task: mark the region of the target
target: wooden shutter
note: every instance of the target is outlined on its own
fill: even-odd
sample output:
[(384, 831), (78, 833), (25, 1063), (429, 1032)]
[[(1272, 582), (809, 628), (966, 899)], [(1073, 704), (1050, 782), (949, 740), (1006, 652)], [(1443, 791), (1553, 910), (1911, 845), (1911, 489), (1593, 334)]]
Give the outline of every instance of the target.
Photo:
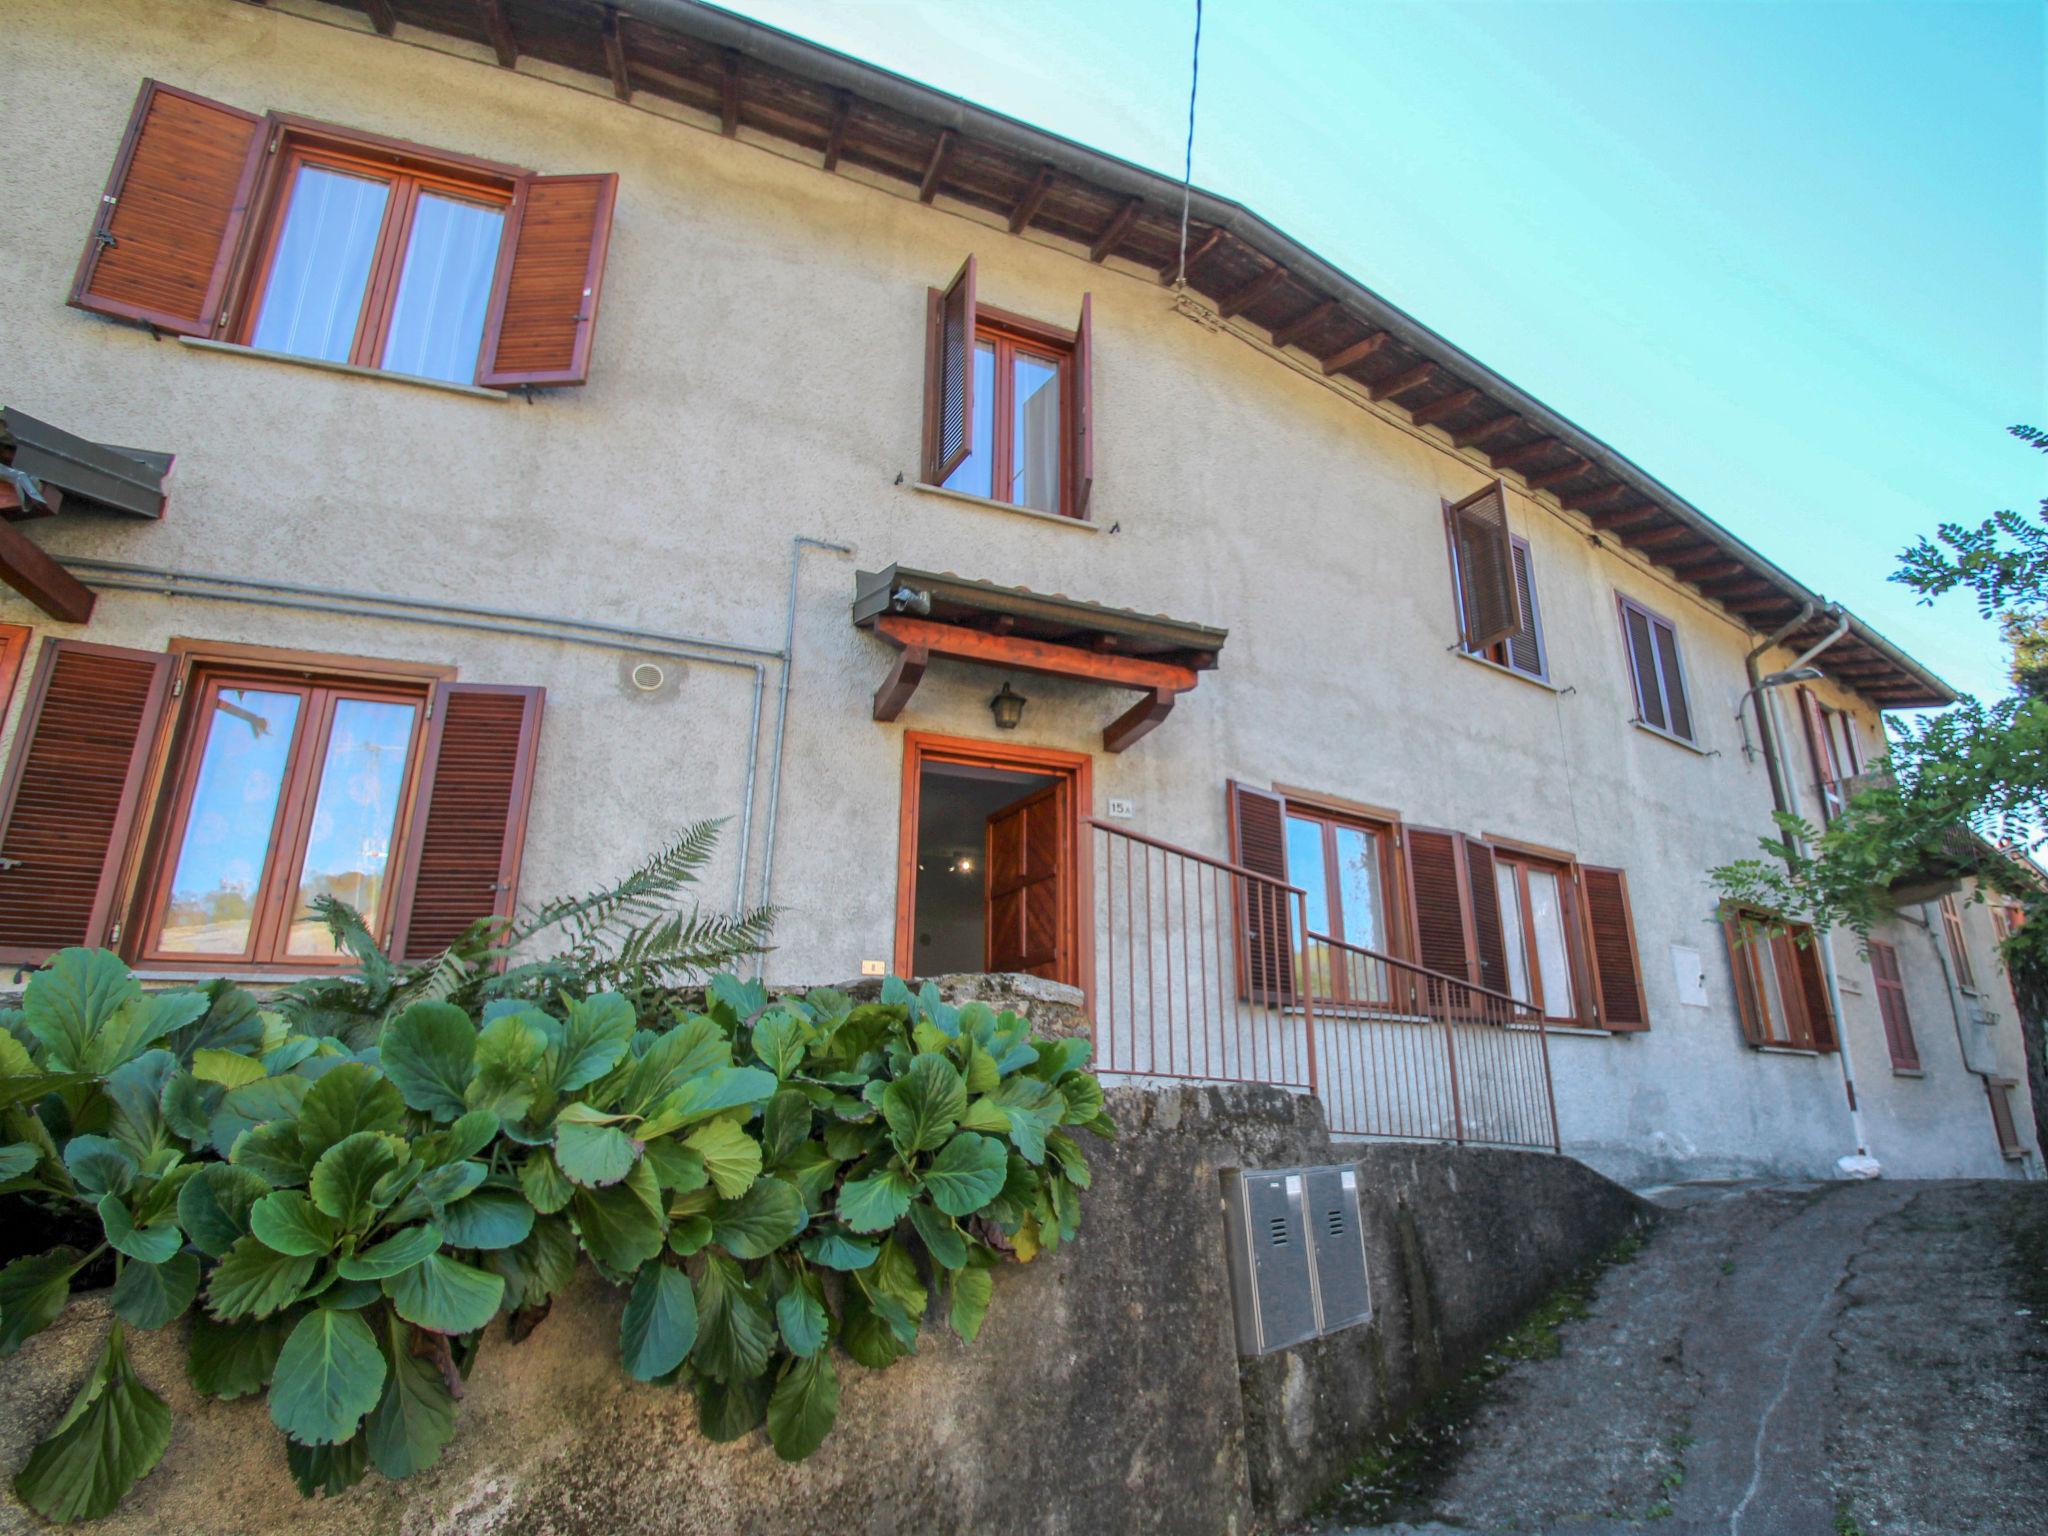
[(1825, 714), (1811, 690), (1803, 685), (1796, 690), (1798, 707), (1807, 742), (1823, 824), (1831, 821), (1838, 808), (1839, 787), (1834, 767)]
[(1622, 608), (1624, 631), (1637, 700), (1639, 719), (1659, 729), (1669, 729), (1657, 663), (1657, 645), (1648, 614), (1624, 600)]
[[(1795, 1043), (1817, 1051), (1827, 1051), (1835, 1048), (1836, 1040), (1832, 1009), (1822, 968), (1820, 945), (1828, 941), (1804, 927), (1778, 942), (1784, 944), (1789, 966), (1780, 967), (1780, 989), (1788, 995), (1788, 1006), (1795, 994), (1799, 1012), (1803, 1014), (1803, 1037), (1795, 1034)], [(1786, 985), (1787, 968), (1796, 980), (1794, 988)]]
[(976, 294), (976, 260), (971, 254), (946, 290), (928, 291), (928, 325), (923, 477), (927, 484), (942, 485), (973, 450), (974, 406), (974, 352), (977, 317)]
[(1892, 1065), (1895, 1069), (1917, 1071), (1921, 1066), (1907, 1008), (1904, 988), (1896, 952), (1892, 945), (1876, 940), (1868, 940), (1868, 950), (1878, 1003)]
[(1953, 893), (1940, 897), (1939, 910), (1958, 986), (1969, 991), (1976, 991), (1976, 980), (1968, 951), (1960, 906)]
[(38, 964), (63, 947), (104, 945), (111, 940), (122, 860), (140, 803), (149, 760), (165, 707), (173, 663), (171, 656), (69, 640), (46, 641), (16, 737), (0, 811), (0, 961)]
[[(1236, 897), (1239, 921), (1240, 995), (1271, 1005), (1291, 1000), (1294, 990), (1291, 896), (1262, 881), (1238, 879)], [(1233, 860), (1244, 869), (1283, 885), (1287, 880), (1285, 803), (1280, 797), (1231, 780), (1227, 788)]]
[(1093, 452), (1094, 432), (1092, 412), (1092, 295), (1084, 294), (1076, 334), (1072, 371), (1074, 394), (1073, 440), (1074, 476), (1073, 516), (1085, 518), (1093, 479)]
[(75, 275), (69, 303), (88, 310), (142, 322), (180, 335), (210, 335), (220, 310), (261, 154), (263, 120), (254, 114), (151, 80), (144, 81)]
[(1466, 649), (1478, 651), (1508, 638), (1522, 625), (1522, 615), (1515, 581), (1512, 546), (1507, 521), (1504, 483), (1497, 479), (1479, 491), (1447, 507), (1457, 563), (1461, 626)]
[(396, 908), (399, 915), (391, 943), (393, 953), (408, 959), (428, 959), (453, 943), (472, 922), (485, 917), (509, 917), (514, 909), (544, 694), (541, 688), (442, 683), (435, 688), (417, 806), (413, 817)]
[(1468, 837), (1464, 843), (1472, 924), (1473, 948), (1479, 984), (1493, 991), (1505, 993), (1509, 990), (1503, 922), (1496, 881), (1494, 852), (1490, 845)]
[(1722, 928), (1733, 975), (1740, 1027), (1745, 1041), (1752, 1046), (1761, 1046), (1769, 1042), (1758, 992), (1756, 965), (1772, 963), (1767, 941), (1746, 942), (1752, 931), (1752, 924), (1742, 913), (1729, 911), (1724, 914)]
[(1599, 1025), (1611, 1031), (1645, 1031), (1649, 1025), (1625, 872), (1620, 869), (1581, 865), (1579, 875), (1586, 920)]
[(521, 177), (508, 212), (487, 315), (477, 383), (489, 387), (580, 385), (586, 383), (618, 182), (616, 174)]
[(2025, 1155), (2026, 1147), (2017, 1130), (2011, 1106), (2010, 1093), (2015, 1084), (2013, 1079), (1986, 1077), (1984, 1081), (1995, 1130), (2002, 1154), (2010, 1159)]
[(1426, 969), (1470, 983), (1476, 979), (1468, 867), (1462, 834), (1440, 829), (1408, 827), (1405, 833), (1407, 856), (1405, 863), (1410, 908), (1415, 926), (1415, 952), (1419, 963)]
[(1518, 540), (1511, 543), (1513, 573), (1521, 618), (1519, 626), (1505, 641), (1508, 664), (1518, 671), (1539, 678), (1546, 675), (1538, 613), (1534, 592), (1529, 550), (1526, 544)]
[(1657, 640), (1661, 682), (1670, 731), (1690, 742), (1694, 735), (1674, 628), (1663, 620), (1652, 620), (1652, 628)]

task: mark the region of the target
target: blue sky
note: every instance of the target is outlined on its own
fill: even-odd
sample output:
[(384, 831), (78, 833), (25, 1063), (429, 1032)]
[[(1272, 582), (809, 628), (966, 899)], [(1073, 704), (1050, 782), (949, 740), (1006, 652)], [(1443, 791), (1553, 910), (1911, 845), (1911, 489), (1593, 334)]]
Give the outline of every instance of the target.
[[(2004, 436), (2012, 422), (2048, 423), (2048, 8), (2034, 0), (1206, 0), (1195, 181), (1248, 205), (1624, 453), (1810, 585), (1843, 602), (1960, 688), (2004, 692), (2003, 648), (1963, 596), (1927, 608), (1887, 579), (1897, 550), (1939, 522), (2032, 505), (2048, 492), (2048, 458)], [(733, 9), (1175, 176), (1181, 169), (1193, 0), (724, 0)]]

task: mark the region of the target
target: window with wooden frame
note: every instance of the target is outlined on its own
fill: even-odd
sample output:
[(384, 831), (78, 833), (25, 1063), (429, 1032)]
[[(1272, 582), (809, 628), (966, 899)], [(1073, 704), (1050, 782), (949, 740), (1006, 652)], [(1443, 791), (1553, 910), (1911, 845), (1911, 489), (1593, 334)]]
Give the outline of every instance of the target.
[(1092, 298), (1084, 293), (1076, 329), (1067, 330), (978, 303), (975, 258), (970, 255), (948, 288), (928, 292), (926, 397), (922, 478), (929, 485), (1051, 514), (1085, 518), (1093, 478), (1092, 429)]
[(1442, 502), (1451, 565), (1453, 592), (1459, 617), (1460, 645), (1468, 652), (1540, 679), (1545, 675), (1539, 623), (1536, 615), (1528, 545), (1512, 536), (1507, 521), (1505, 483), (1497, 479), (1461, 500)]
[(1578, 941), (1583, 931), (1577, 891), (1570, 866), (1495, 848), (1492, 863), (1504, 945), (1507, 992), (1518, 1001), (1541, 1010), (1547, 1019), (1561, 1023), (1576, 1023), (1593, 1012), (1581, 1004), (1585, 966)]
[(1904, 986), (1896, 949), (1886, 942), (1873, 939), (1867, 941), (1869, 963), (1892, 1068), (1895, 1072), (1913, 1074), (1921, 1071), (1921, 1064), (1907, 1006)]
[(1984, 1082), (1995, 1131), (2002, 1155), (2009, 1160), (2024, 1158), (2028, 1149), (2018, 1130), (2012, 1107), (2011, 1094), (2017, 1083), (2013, 1078), (1985, 1077)]
[(1694, 724), (1674, 624), (1624, 595), (1618, 602), (1624, 648), (1630, 670), (1636, 710), (1635, 722), (1653, 731), (1689, 745), (1696, 744)]
[(1976, 995), (1980, 990), (1969, 951), (1961, 903), (1953, 892), (1942, 896), (1938, 904), (1941, 921), (1957, 984), (1964, 992)]
[(1724, 938), (1733, 973), (1740, 1025), (1746, 1042), (1752, 1046), (1823, 1052), (1835, 1050), (1837, 1037), (1818, 950), (1819, 939), (1807, 924), (1775, 924), (1769, 915), (1744, 909), (1728, 909), (1722, 916)]
[(110, 945), (138, 964), (159, 968), (316, 970), (342, 963), (310, 903), (325, 894), (355, 906), (391, 952), (416, 959), (438, 953), (474, 921), (512, 912), (542, 707), (541, 689), (455, 683), (451, 669), (181, 641), (163, 654), (52, 639), (45, 642), (0, 795), (0, 961), (37, 964), (67, 945)]
[(144, 82), (75, 277), (70, 303), (178, 334), (229, 341), (280, 354), (462, 384), (498, 387), (582, 384), (586, 380), (617, 182), (614, 174), (544, 176), (513, 166), (275, 112), (263, 117), (153, 81)]
[(1860, 757), (1855, 743), (1852, 719), (1846, 712), (1821, 704), (1810, 688), (1802, 686), (1797, 689), (1797, 700), (1814, 778), (1814, 787), (1824, 826), (1840, 814), (1847, 800), (1850, 782), (1861, 770)]

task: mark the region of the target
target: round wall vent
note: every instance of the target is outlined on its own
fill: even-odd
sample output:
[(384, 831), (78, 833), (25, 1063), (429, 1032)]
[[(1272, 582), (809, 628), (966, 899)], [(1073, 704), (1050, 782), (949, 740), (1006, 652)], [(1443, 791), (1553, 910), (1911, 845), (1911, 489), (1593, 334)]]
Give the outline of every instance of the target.
[(645, 692), (659, 691), (668, 679), (663, 667), (650, 661), (640, 661), (630, 669), (630, 682), (636, 688)]

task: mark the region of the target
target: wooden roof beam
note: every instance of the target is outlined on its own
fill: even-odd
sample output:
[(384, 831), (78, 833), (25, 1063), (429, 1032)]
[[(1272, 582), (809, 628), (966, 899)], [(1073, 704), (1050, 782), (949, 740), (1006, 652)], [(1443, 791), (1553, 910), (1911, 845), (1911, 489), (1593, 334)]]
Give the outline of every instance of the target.
[(1533, 460), (1544, 456), (1560, 444), (1557, 438), (1546, 436), (1495, 455), (1489, 455), (1494, 466), (1499, 469), (1517, 468)]
[(1589, 512), (1614, 505), (1632, 494), (1632, 489), (1624, 483), (1616, 482), (1609, 485), (1572, 493), (1559, 499), (1566, 510)]
[(1522, 419), (1519, 413), (1508, 412), (1493, 417), (1486, 421), (1453, 436), (1453, 445), (1461, 449), (1479, 445), (1518, 424)]
[(1592, 461), (1578, 456), (1572, 463), (1525, 477), (1531, 490), (1544, 490), (1566, 482), (1593, 468)]
[(499, 65), (507, 69), (515, 68), (518, 57), (517, 45), (508, 20), (505, 15), (500, 0), (475, 0), (476, 8)]
[(1391, 339), (1388, 332), (1376, 331), (1321, 360), (1321, 370), (1326, 377), (1345, 371), (1374, 354)]
[(957, 138), (957, 131), (949, 127), (941, 129), (920, 182), (919, 201), (930, 205), (937, 194)]
[(826, 172), (835, 172), (843, 152), (853, 105), (853, 97), (851, 91), (841, 90), (836, 93), (822, 167)]
[(1765, 594), (1777, 590), (1776, 583), (1758, 578), (1745, 571), (1740, 574), (1690, 583), (1709, 596), (1721, 601), (1731, 597)]
[(1734, 577), (1746, 577), (1754, 574), (1738, 561), (1721, 559), (1703, 566), (1687, 565), (1683, 570), (1669, 562), (1665, 562), (1681, 580), (1697, 585), (1705, 582), (1723, 580)]
[(739, 122), (741, 98), (740, 87), (740, 55), (737, 49), (728, 48), (723, 51), (723, 70), (721, 86), (721, 134), (729, 138), (736, 137)]
[[(1225, 239), (1226, 231), (1220, 227), (1213, 227), (1201, 240), (1190, 247), (1185, 258), (1185, 272), (1191, 275), (1201, 260), (1217, 247)], [(1181, 275), (1182, 267), (1177, 251), (1175, 257), (1163, 270), (1159, 281), (1164, 286), (1173, 286)]]
[(1339, 300), (1327, 299), (1313, 305), (1299, 316), (1274, 330), (1271, 335), (1271, 343), (1278, 349), (1292, 344), (1342, 308)]
[(1399, 375), (1379, 383), (1368, 385), (1368, 393), (1371, 399), (1378, 401), (1390, 400), (1428, 382), (1436, 376), (1437, 366), (1434, 362), (1424, 361)]
[(1119, 247), (1144, 206), (1143, 197), (1132, 196), (1126, 200), (1111, 218), (1090, 249), (1089, 260), (1094, 263), (1101, 263)]
[(364, 7), (376, 31), (381, 35), (388, 37), (394, 35), (396, 18), (389, 0), (364, 0)]
[(1031, 223), (1055, 183), (1056, 173), (1051, 163), (1044, 163), (1011, 210), (1008, 225), (1011, 234), (1019, 234)]
[(1642, 501), (1629, 506), (1595, 514), (1590, 519), (1597, 530), (1622, 534), (1626, 530), (1644, 525), (1668, 516), (1659, 505), (1651, 501)]
[(1684, 525), (1675, 525), (1671, 527), (1654, 529), (1641, 534), (1624, 537), (1623, 542), (1637, 549), (1652, 549), (1670, 545), (1693, 542), (1700, 548), (1715, 549), (1712, 545), (1697, 544), (1698, 536), (1692, 528)]
[(1220, 318), (1227, 319), (1232, 318), (1269, 296), (1289, 275), (1286, 267), (1277, 264), (1218, 300), (1217, 311)]
[(1440, 420), (1474, 403), (1481, 398), (1481, 391), (1475, 388), (1466, 388), (1440, 398), (1436, 401), (1417, 407), (1411, 414), (1411, 420), (1416, 425), (1426, 425)]
[(601, 30), (603, 46), (615, 98), (623, 103), (630, 103), (633, 92), (629, 63), (621, 34), (619, 13), (614, 6), (606, 6), (602, 17)]

